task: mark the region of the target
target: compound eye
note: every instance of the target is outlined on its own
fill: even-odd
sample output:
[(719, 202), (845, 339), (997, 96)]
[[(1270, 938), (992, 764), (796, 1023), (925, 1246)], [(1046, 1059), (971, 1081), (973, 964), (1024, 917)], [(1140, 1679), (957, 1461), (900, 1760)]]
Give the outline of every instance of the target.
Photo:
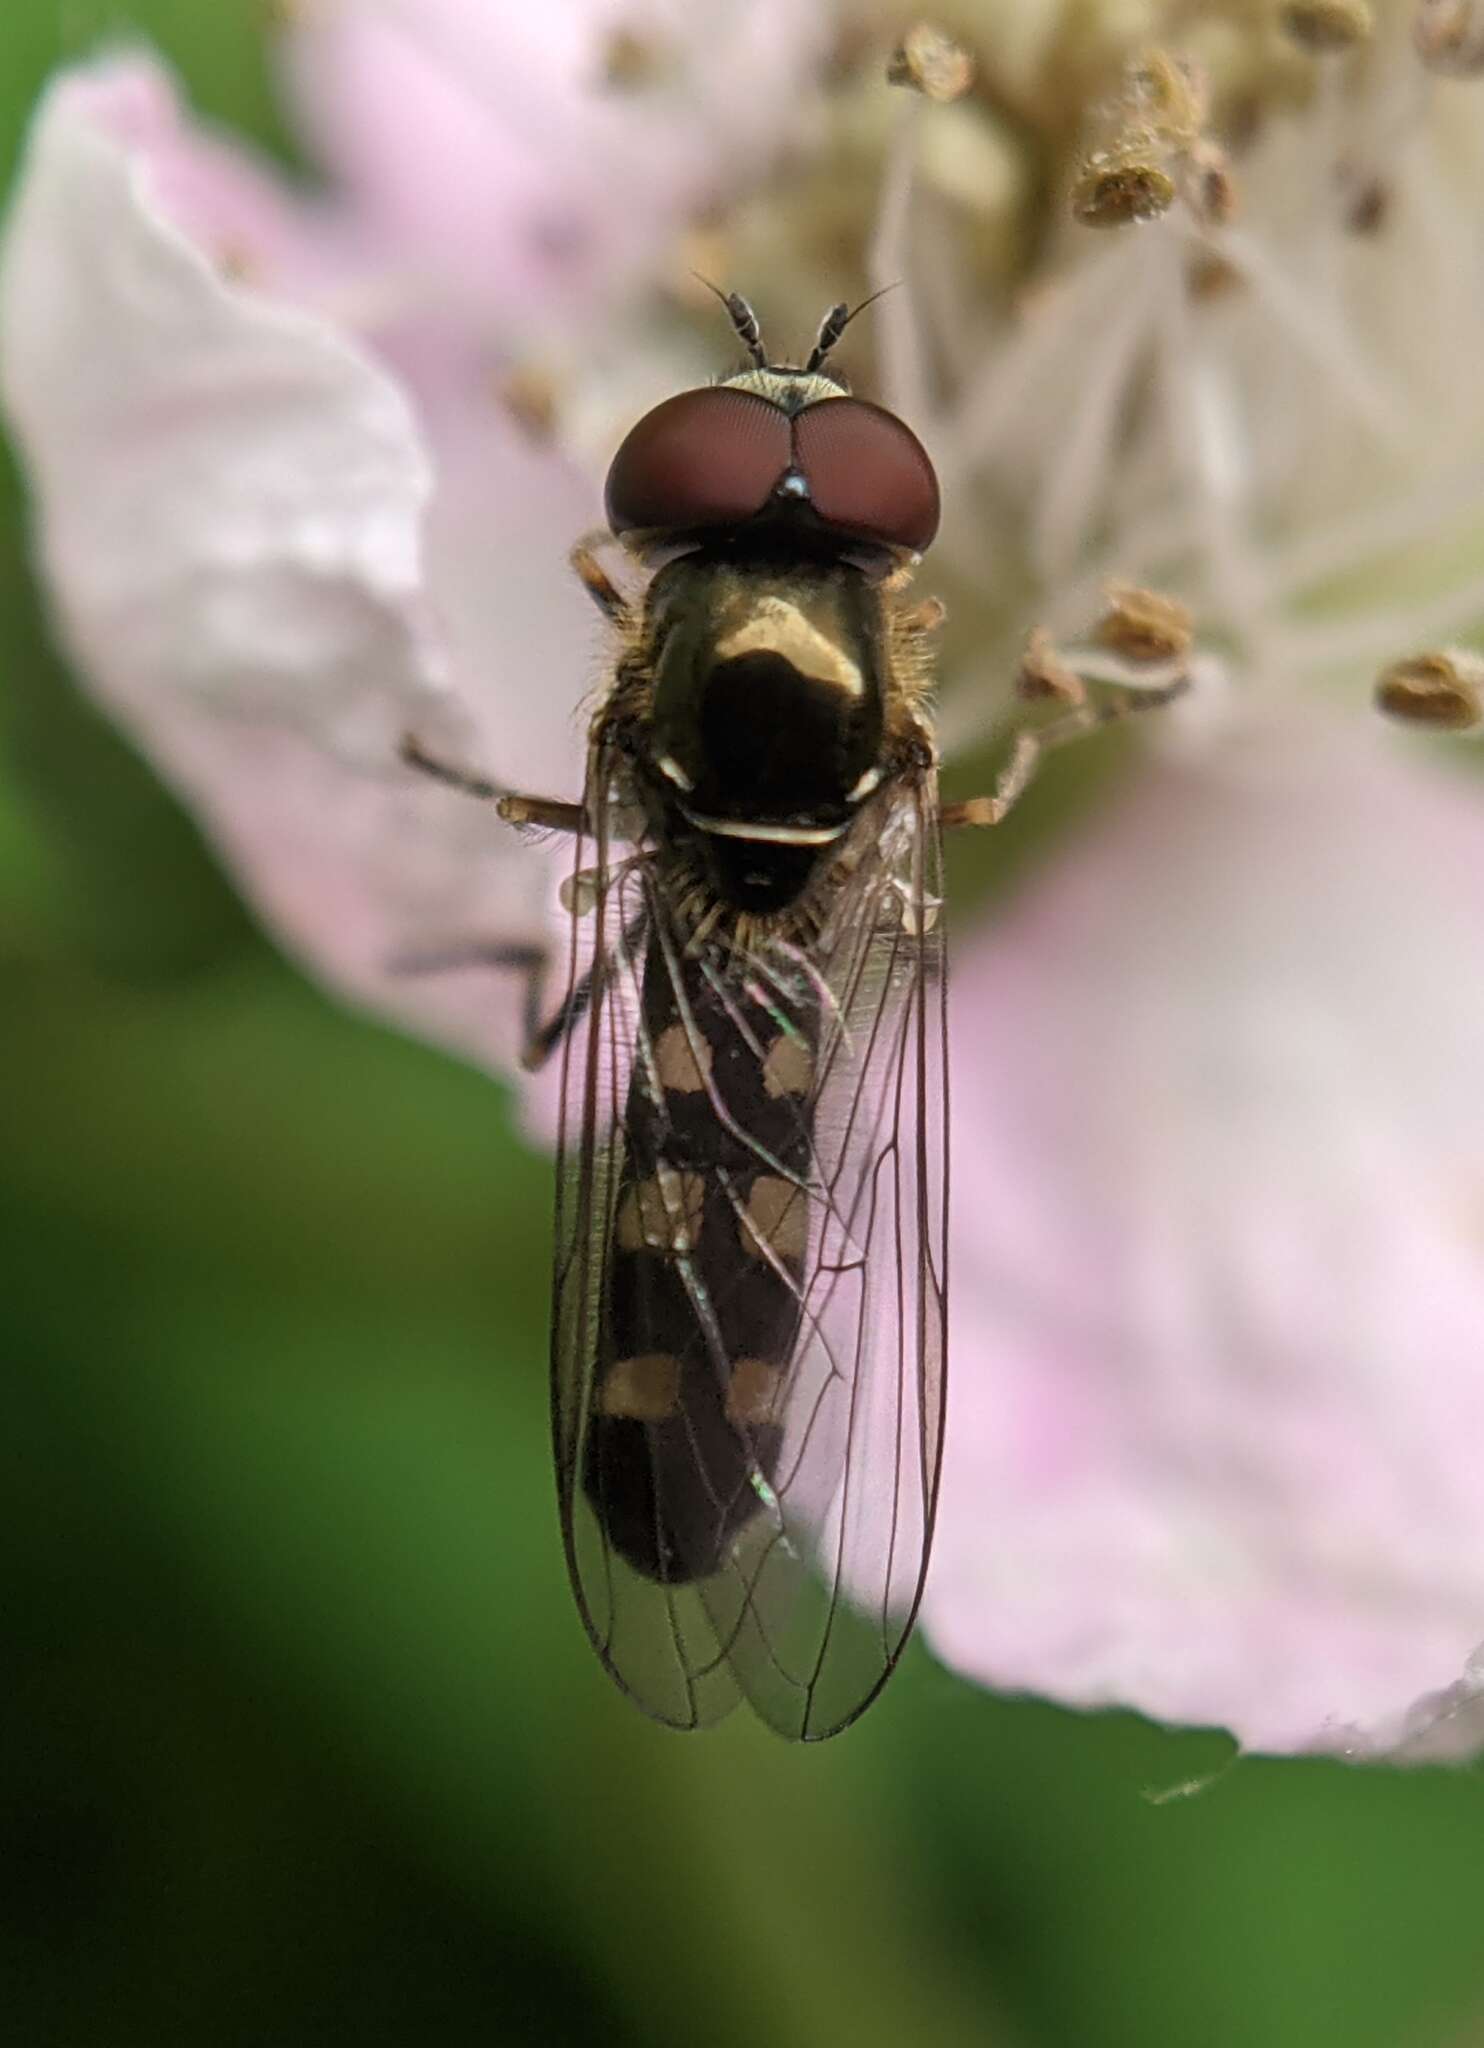
[(846, 397), (820, 400), (804, 409), (794, 420), (795, 460), (807, 479), (814, 510), (826, 525), (890, 546), (924, 552), (937, 532), (940, 512), (939, 486), (929, 457), (915, 435), (894, 414), (866, 400)]
[(723, 387), (708, 387), (675, 395), (646, 414), (627, 435), (610, 465), (605, 492), (607, 519), (614, 534), (646, 529), (677, 530), (744, 523), (763, 510), (791, 458), (790, 422), (782, 409), (756, 394)]

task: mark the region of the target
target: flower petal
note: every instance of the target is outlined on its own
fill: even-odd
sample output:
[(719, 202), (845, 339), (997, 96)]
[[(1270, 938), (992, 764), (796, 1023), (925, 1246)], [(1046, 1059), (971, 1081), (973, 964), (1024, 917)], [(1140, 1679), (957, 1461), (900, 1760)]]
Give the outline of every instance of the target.
[(544, 857), (517, 848), (490, 809), (424, 782), (398, 763), (399, 740), (411, 728), (428, 747), (488, 767), (470, 713), (449, 688), (447, 655), (428, 617), (423, 531), (433, 486), (425, 441), (397, 385), (323, 320), (228, 281), (162, 209), (145, 166), (117, 136), (140, 110), (141, 68), (109, 65), (54, 87), (38, 115), (0, 269), (0, 342), (5, 396), (34, 483), (42, 564), (80, 671), (198, 811), (274, 931), (323, 977), (405, 1022), (499, 1064), (512, 1050), (517, 1002), (508, 975), (399, 979), (387, 964), (410, 947), (480, 936), (509, 941), (546, 933), (550, 877)]
[(1128, 1704), (1167, 1721), (1225, 1724), (1251, 1749), (1434, 1752), (1484, 1741), (1461, 1693), (1484, 1624), (1484, 1092), (1478, 1083), (1484, 1034), (1484, 824), (1475, 790), (1416, 763), (1362, 728), (1294, 721), (1286, 731), (1267, 725), (1218, 765), (1209, 756), (1152, 767), (962, 958), (956, 978), (955, 1159), (953, 1379), (944, 1498), (925, 1620), (939, 1653), (975, 1678), (1089, 1704)]
[[(477, 299), (520, 323), (556, 300), (572, 310), (656, 259), (680, 225), (710, 204), (733, 198), (800, 123), (801, 91), (819, 61), (828, 27), (819, 0), (753, 0), (743, 9), (678, 0), (546, 0), (540, 8), (493, 8), (478, 0), (354, 1), (305, 11), (286, 35), (285, 62), (306, 131), (341, 184), (401, 242), (410, 262), (435, 273), (458, 300)], [(635, 77), (615, 78), (627, 52)]]

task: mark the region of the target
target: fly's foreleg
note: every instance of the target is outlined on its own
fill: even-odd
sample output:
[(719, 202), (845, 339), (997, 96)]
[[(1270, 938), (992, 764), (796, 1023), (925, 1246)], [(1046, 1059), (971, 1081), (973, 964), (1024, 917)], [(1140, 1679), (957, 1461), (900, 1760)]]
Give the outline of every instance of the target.
[(606, 542), (611, 543), (611, 537), (600, 530), (587, 536), (570, 550), (569, 560), (574, 571), (590, 596), (611, 623), (623, 627), (630, 622), (630, 604), (598, 560), (597, 549)]
[(448, 787), (478, 800), (494, 802), (501, 818), (512, 825), (576, 834), (587, 830), (586, 811), (581, 804), (517, 793), (486, 778), (429, 754), (413, 734), (404, 735), (399, 755), (403, 762)]

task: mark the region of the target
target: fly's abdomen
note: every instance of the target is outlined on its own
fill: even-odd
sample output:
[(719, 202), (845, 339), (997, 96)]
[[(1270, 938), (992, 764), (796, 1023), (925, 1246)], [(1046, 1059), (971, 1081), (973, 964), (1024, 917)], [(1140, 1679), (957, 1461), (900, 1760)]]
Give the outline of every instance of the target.
[(646, 1577), (674, 1584), (716, 1572), (732, 1540), (761, 1507), (779, 1457), (783, 1395), (799, 1332), (809, 1223), (808, 1178), (816, 1032), (813, 1009), (760, 1000), (687, 960), (673, 967), (655, 945), (644, 970), (643, 1042), (628, 1093), (622, 1159), (605, 1274), (603, 1312), (583, 1475), (584, 1489), (611, 1543)]

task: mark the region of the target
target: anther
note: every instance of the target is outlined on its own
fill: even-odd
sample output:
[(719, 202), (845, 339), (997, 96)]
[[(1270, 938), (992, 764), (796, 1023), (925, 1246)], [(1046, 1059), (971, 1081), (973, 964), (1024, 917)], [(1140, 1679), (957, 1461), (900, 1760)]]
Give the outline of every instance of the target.
[(1484, 658), (1470, 650), (1452, 648), (1422, 652), (1393, 662), (1382, 673), (1375, 686), (1375, 704), (1386, 715), (1401, 722), (1437, 730), (1461, 732), (1484, 726)]
[(496, 396), (505, 410), (534, 442), (549, 443), (553, 438), (558, 415), (558, 385), (550, 370), (533, 363), (513, 366), (499, 378), (496, 385)]
[(1290, 40), (1311, 55), (1323, 56), (1346, 52), (1369, 40), (1374, 30), (1373, 12), (1368, 0), (1284, 0), (1278, 10), (1279, 25)]
[(1158, 160), (1158, 152), (1136, 145), (1112, 150), (1090, 152), (1081, 163), (1073, 186), (1071, 202), (1074, 217), (1085, 226), (1100, 228), (1120, 227), (1154, 220), (1167, 211), (1176, 197), (1176, 184)]
[(920, 22), (907, 31), (893, 52), (887, 67), (887, 81), (910, 88), (938, 103), (956, 101), (970, 90), (976, 73), (973, 57), (962, 45), (935, 24)]
[(1193, 647), (1193, 620), (1187, 608), (1174, 598), (1139, 586), (1110, 581), (1105, 587), (1106, 608), (1094, 629), (1094, 637), (1100, 645), (1137, 663), (1161, 663), (1185, 659)]
[(1424, 65), (1436, 73), (1456, 77), (1472, 77), (1484, 72), (1484, 8), (1475, 0), (1418, 0), (1413, 23), (1413, 43)]
[[(1071, 193), (1072, 214), (1085, 225), (1104, 229), (1152, 220), (1168, 210), (1185, 184), (1190, 185), (1197, 213), (1216, 220), (1230, 204), (1230, 185), (1220, 153), (1201, 139), (1210, 104), (1208, 85), (1200, 69), (1156, 47), (1128, 63), (1116, 98), (1093, 111), (1090, 124), (1091, 139), (1079, 163)], [(1219, 165), (1224, 175), (1208, 182)]]
[(604, 86), (617, 92), (642, 92), (668, 82), (677, 70), (676, 53), (670, 44), (620, 25), (610, 33), (601, 53), (600, 78)]
[(1182, 183), (1189, 203), (1198, 220), (1204, 225), (1218, 227), (1227, 225), (1235, 218), (1238, 208), (1237, 188), (1226, 153), (1218, 144), (1202, 138), (1189, 151)]
[(1346, 198), (1345, 225), (1352, 234), (1368, 237), (1380, 234), (1391, 210), (1392, 196), (1391, 186), (1381, 177), (1375, 174), (1356, 180)]
[(1086, 689), (1082, 679), (1062, 659), (1047, 628), (1038, 625), (1029, 632), (1015, 679), (1016, 696), (1023, 702), (1049, 701), (1072, 707), (1078, 706), (1085, 701)]

